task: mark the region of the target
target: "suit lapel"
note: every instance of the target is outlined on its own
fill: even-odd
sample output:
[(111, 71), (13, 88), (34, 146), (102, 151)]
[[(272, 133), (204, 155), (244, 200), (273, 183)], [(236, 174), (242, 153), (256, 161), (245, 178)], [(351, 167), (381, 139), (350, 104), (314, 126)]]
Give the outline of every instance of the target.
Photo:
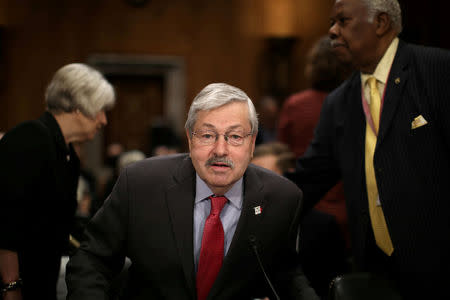
[[(254, 235), (258, 240), (258, 231), (260, 220), (264, 213), (264, 195), (262, 192), (263, 184), (255, 172), (253, 167), (249, 166), (244, 176), (244, 191), (242, 211), (228, 252), (224, 259), (222, 267), (214, 284), (209, 295), (208, 299), (216, 299), (221, 290), (234, 280), (240, 278), (239, 274), (245, 267), (245, 262), (248, 261), (245, 254), (250, 252), (247, 250), (250, 248), (249, 237)], [(255, 214), (255, 207), (261, 206), (262, 214)]]
[(394, 59), (386, 86), (386, 89), (382, 112), (381, 114), (379, 134), (377, 140), (377, 145), (381, 144), (388, 133), (398, 106), (402, 99), (401, 95), (408, 77), (407, 74), (406, 69), (408, 58), (406, 54), (405, 44), (401, 41), (400, 41), (397, 52)]
[(174, 175), (175, 184), (167, 188), (167, 202), (169, 211), (171, 218), (173, 230), (178, 250), (181, 260), (187, 284), (191, 293), (192, 299), (195, 299), (195, 275), (193, 257), (193, 210), (195, 194), (195, 171), (189, 158), (186, 158), (182, 163), (177, 174)]
[[(340, 145), (343, 157), (342, 161), (347, 162), (344, 168), (346, 173), (353, 175), (345, 177), (354, 179), (354, 181), (343, 182), (346, 188), (355, 191), (358, 195), (362, 192), (360, 187), (365, 186), (360, 183), (364, 180), (364, 170), (365, 138), (366, 120), (362, 105), (361, 86), (360, 73), (356, 72), (348, 88), (347, 103), (342, 108), (348, 108), (348, 111), (343, 112), (344, 118), (342, 118), (344, 123), (343, 127), (344, 136), (342, 145)], [(346, 200), (350, 203), (347, 205), (353, 205), (351, 199)], [(361, 204), (355, 203), (356, 206)]]

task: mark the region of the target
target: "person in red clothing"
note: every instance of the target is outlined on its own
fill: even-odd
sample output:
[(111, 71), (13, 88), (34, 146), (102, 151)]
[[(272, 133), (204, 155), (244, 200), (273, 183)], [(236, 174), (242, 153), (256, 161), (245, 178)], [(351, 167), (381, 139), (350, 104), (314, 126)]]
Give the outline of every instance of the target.
[[(282, 107), (279, 118), (278, 129), (278, 140), (283, 143), (288, 145), (298, 158), (303, 155), (307, 148), (313, 138), (314, 130), (319, 119), (322, 104), (329, 92), (338, 86), (350, 73), (350, 67), (340, 62), (332, 51), (329, 36), (324, 36), (317, 41), (310, 50), (308, 54), (305, 70), (305, 76), (310, 83), (310, 88), (294, 94), (287, 98)], [(323, 212), (334, 215), (341, 228), (348, 249), (350, 247), (349, 236), (347, 225), (347, 219), (343, 189), (341, 183), (339, 183), (325, 195), (323, 199), (314, 207)]]

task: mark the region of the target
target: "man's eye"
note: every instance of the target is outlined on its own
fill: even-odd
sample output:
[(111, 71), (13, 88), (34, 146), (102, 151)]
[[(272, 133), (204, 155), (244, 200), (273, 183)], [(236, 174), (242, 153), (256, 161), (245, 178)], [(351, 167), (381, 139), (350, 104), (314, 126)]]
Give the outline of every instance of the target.
[(347, 23), (349, 20), (349, 18), (347, 17), (343, 17), (339, 19), (339, 22), (343, 24)]
[(233, 140), (241, 140), (243, 137), (240, 135), (236, 134), (233, 134), (229, 135), (229, 138)]
[(213, 139), (214, 137), (214, 135), (213, 134), (205, 133), (201, 135), (201, 138), (204, 139)]

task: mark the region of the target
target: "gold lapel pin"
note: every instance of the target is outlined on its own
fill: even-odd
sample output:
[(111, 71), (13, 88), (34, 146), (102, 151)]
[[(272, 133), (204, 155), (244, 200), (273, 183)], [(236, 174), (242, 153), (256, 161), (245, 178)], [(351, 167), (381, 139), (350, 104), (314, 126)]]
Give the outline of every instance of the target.
[(400, 83), (400, 79), (398, 76), (395, 80), (395, 84), (399, 84)]

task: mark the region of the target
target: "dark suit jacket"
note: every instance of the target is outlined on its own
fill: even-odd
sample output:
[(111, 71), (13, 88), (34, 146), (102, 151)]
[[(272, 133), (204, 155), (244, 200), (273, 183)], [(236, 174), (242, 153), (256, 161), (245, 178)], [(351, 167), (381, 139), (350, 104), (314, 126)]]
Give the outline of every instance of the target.
[[(378, 137), (374, 157), (374, 167), (381, 202), (395, 250), (396, 263), (392, 271), (423, 280), (436, 280), (436, 284), (448, 280), (450, 264), (450, 199), (448, 190), (450, 166), (450, 51), (429, 48), (407, 44), (401, 41), (392, 66), (387, 84)], [(364, 169), (365, 117), (362, 106), (360, 74), (356, 73), (330, 94), (325, 101), (313, 141), (305, 154), (299, 161), (297, 172), (292, 178), (302, 188), (307, 206), (311, 207), (323, 194), (341, 178), (343, 179), (354, 254), (358, 265), (364, 268), (371, 257), (367, 257), (367, 243), (372, 237), (368, 208)], [(415, 129), (411, 129), (411, 123), (419, 114), (425, 118), (429, 124)]]
[(20, 274), (24, 282), (23, 293), (25, 299), (56, 299), (56, 282), (58, 277), (61, 255), (68, 246), (68, 238), (73, 224), (75, 211), (77, 206), (76, 195), (80, 164), (78, 159), (72, 147), (67, 148), (59, 126), (55, 119), (50, 113), (46, 112), (39, 119), (22, 123), (9, 131), (0, 142), (0, 248), (14, 251), (18, 253)]
[(305, 214), (300, 223), (299, 242), (299, 260), (305, 275), (306, 275), (315, 291), (322, 299), (326, 299), (331, 281), (337, 276), (347, 273), (350, 269), (348, 265), (345, 244), (337, 222), (335, 216), (313, 209)]
[[(104, 299), (111, 278), (121, 269), (126, 255), (132, 262), (129, 272), (129, 277), (124, 299), (196, 299), (194, 262), (193, 257), (193, 211), (195, 192), (195, 170), (188, 155), (180, 155), (152, 158), (135, 163), (122, 172), (110, 196), (88, 226), (86, 232), (86, 239), (81, 248), (70, 260), (67, 266), (66, 280), (68, 287), (68, 299)], [(307, 288), (304, 276), (295, 263), (295, 240), (302, 194), (300, 190), (286, 179), (266, 170), (250, 165), (244, 176), (244, 198), (242, 212), (230, 247), (208, 299), (249, 299), (256, 296), (271, 295), (248, 238), (253, 236), (262, 262), (278, 293), (290, 299), (315, 299), (304, 296), (315, 295)], [(255, 214), (255, 206), (261, 206), (262, 214)]]

